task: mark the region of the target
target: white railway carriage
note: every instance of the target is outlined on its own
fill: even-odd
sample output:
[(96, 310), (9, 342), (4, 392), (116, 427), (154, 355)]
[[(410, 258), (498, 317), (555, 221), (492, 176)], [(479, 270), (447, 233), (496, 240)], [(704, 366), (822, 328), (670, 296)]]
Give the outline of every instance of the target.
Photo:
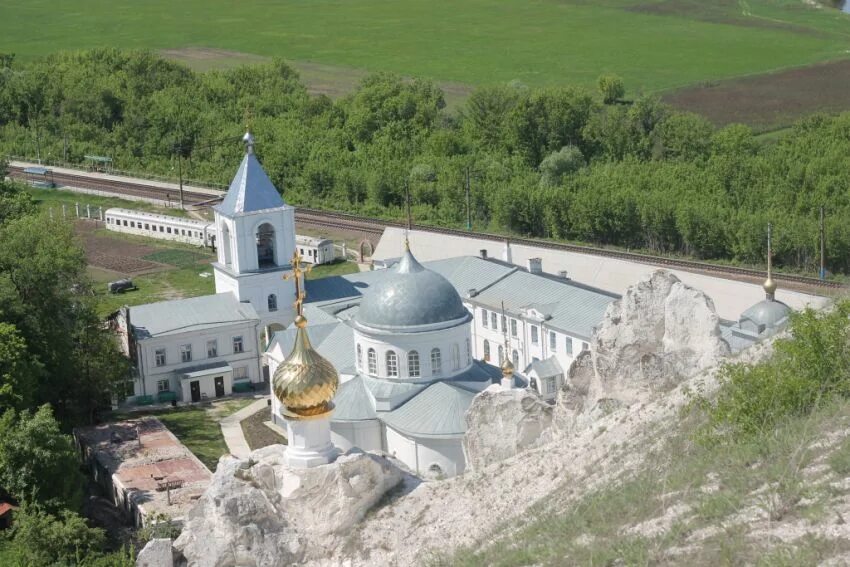
[(110, 208), (105, 213), (105, 222), (108, 229), (120, 232), (211, 247), (215, 247), (215, 228), (213, 223), (192, 219), (119, 208)]
[(335, 253), (333, 241), (329, 239), (316, 238), (300, 235), (296, 235), (296, 246), (300, 254), (305, 261), (314, 264), (323, 264), (333, 262), (335, 258)]

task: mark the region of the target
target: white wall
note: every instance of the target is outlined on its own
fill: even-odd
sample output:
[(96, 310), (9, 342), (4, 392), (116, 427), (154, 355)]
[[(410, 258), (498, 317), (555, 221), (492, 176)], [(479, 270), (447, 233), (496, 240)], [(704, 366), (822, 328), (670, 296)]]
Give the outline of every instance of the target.
[[(375, 349), (377, 360), (377, 370), (374, 377), (410, 381), (431, 381), (437, 378), (447, 378), (469, 370), (473, 356), (468, 360), (466, 354), (466, 341), (471, 339), (471, 322), (465, 322), (446, 329), (413, 333), (384, 334), (373, 333), (359, 327), (354, 327), (355, 354), (355, 363), (362, 374), (368, 375), (368, 349)], [(389, 378), (386, 373), (386, 353), (391, 350), (398, 356), (399, 374), (398, 378)], [(415, 350), (419, 353), (420, 367), (420, 378), (410, 378), (408, 371), (408, 352)], [(441, 353), (441, 373), (436, 375), (432, 374), (431, 353), (433, 348), (439, 348)], [(452, 349), (454, 345), (458, 346), (460, 357), (460, 367), (455, 369), (452, 358)], [(362, 348), (362, 360), (357, 360), (356, 350), (358, 344)]]
[(194, 378), (177, 378), (181, 384), (181, 400), (187, 402), (191, 402), (191, 383), (195, 381), (199, 382), (201, 398), (202, 400), (205, 394), (207, 399), (211, 400), (216, 398), (215, 385), (215, 378), (219, 376), (223, 377), (224, 395), (226, 396), (232, 394), (232, 372), (228, 370), (220, 373)]
[[(234, 370), (238, 367), (246, 366), (248, 378), (251, 382), (259, 382), (263, 380), (259, 370), (259, 360), (260, 354), (256, 328), (253, 321), (234, 325), (201, 331), (192, 331), (136, 341), (139, 378), (134, 381), (134, 396), (148, 395), (155, 396), (157, 392), (157, 381), (169, 379), (171, 391), (180, 393), (182, 387), (177, 374), (183, 369), (218, 361), (227, 362)], [(207, 357), (206, 341), (216, 339), (218, 343), (218, 355), (214, 358)], [(192, 361), (182, 362), (180, 347), (185, 344), (192, 344)], [(233, 353), (232, 339), (236, 336), (243, 336), (244, 353)], [(159, 367), (155, 365), (155, 352), (161, 348), (166, 349), (166, 364)]]
[(331, 437), (332, 443), (343, 451), (346, 451), (353, 447), (357, 447), (365, 451), (379, 452), (383, 451), (383, 445), (380, 422), (377, 419), (373, 420), (350, 422), (331, 422)]
[(462, 473), (465, 469), (465, 459), (463, 454), (461, 437), (446, 439), (432, 439), (408, 437), (390, 427), (386, 427), (387, 453), (393, 455), (418, 474), (426, 478), (433, 478), (433, 474), (430, 469), (432, 465), (438, 465), (444, 477), (450, 477)]

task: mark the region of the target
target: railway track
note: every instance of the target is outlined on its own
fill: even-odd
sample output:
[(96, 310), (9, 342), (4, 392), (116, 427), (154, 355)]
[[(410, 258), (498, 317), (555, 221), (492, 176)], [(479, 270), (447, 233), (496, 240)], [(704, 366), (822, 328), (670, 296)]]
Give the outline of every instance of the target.
[[(496, 234), (414, 224), (412, 229), (453, 236), (473, 237), (485, 240), (502, 242), (509, 239), (511, 243), (548, 249), (565, 251), (704, 273), (738, 280), (759, 281), (765, 276), (763, 271), (740, 267), (716, 265), (710, 263), (616, 250), (521, 237), (507, 237)], [(125, 181), (93, 177), (83, 172), (79, 174), (54, 173), (55, 184), (126, 195), (173, 201), (178, 198), (177, 190), (143, 183), (129, 178)], [(299, 222), (316, 226), (349, 230), (366, 234), (381, 235), (386, 227), (405, 228), (405, 223), (339, 212), (333, 212), (299, 206), (296, 210), (296, 218)], [(772, 276), (779, 282), (813, 290), (837, 290), (847, 287), (841, 283), (807, 276), (780, 273)], [(221, 198), (212, 197), (207, 193), (201, 193), (184, 190), (184, 200), (188, 206), (208, 206)], [(9, 176), (18, 179), (25, 179), (23, 167), (9, 166)]]

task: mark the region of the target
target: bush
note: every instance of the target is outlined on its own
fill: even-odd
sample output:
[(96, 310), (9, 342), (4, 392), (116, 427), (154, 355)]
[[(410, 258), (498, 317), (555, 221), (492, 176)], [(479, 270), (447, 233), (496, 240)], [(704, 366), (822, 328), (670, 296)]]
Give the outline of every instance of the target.
[(603, 102), (606, 104), (611, 104), (622, 98), (625, 94), (625, 87), (622, 79), (616, 75), (603, 75), (598, 78), (597, 84), (598, 89), (603, 98)]
[(718, 441), (725, 437), (738, 439), (769, 432), (780, 419), (790, 416), (805, 416), (833, 399), (850, 397), (850, 299), (839, 302), (829, 312), (818, 312), (810, 309), (792, 315), (790, 327), (792, 338), (776, 340), (774, 356), (768, 361), (755, 365), (736, 364), (728, 365), (721, 370), (720, 378), (722, 386), (715, 401), (701, 399), (698, 403), (708, 411), (708, 422), (703, 436), (703, 440)]

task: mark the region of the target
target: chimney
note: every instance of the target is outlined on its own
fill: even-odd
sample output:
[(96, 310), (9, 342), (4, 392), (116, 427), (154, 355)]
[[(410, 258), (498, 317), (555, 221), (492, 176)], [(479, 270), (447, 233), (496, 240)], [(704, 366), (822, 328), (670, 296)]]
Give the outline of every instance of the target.
[(568, 273), (566, 270), (562, 270), (558, 272), (559, 279), (560, 278), (565, 280), (569, 280)]
[(539, 274), (543, 273), (542, 263), (542, 259), (538, 257), (534, 258), (528, 258), (528, 271), (533, 274)]
[(512, 263), (512, 252), (509, 240), (505, 240), (502, 257), (503, 262)]
[(488, 258), (488, 254), (487, 249), (480, 249), (480, 256), (482, 259), (486, 259)]

